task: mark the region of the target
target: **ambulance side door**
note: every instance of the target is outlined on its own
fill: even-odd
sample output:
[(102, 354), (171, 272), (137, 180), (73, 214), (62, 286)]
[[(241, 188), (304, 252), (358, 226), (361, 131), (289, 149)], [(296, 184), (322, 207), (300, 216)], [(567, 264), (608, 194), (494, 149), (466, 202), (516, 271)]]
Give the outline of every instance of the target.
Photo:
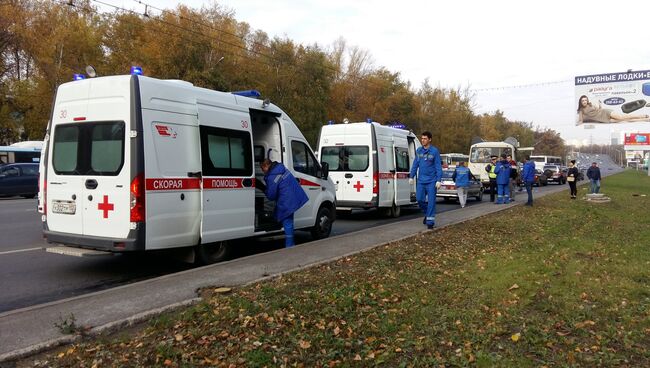
[(202, 206), (201, 243), (208, 243), (250, 236), (254, 233), (254, 208), (255, 191), (251, 121), (249, 112), (200, 103), (198, 106), (200, 143), (202, 167)]
[(290, 143), (292, 172), (303, 189), (309, 198), (309, 202), (302, 206), (294, 215), (295, 228), (298, 228), (310, 226), (314, 224), (316, 213), (320, 204), (323, 190), (322, 180), (319, 176), (320, 171), (320, 165), (306, 143), (302, 139), (294, 137), (289, 137)]
[(395, 171), (395, 191), (396, 195), (395, 202), (398, 206), (406, 205), (410, 204), (410, 196), (411, 188), (408, 179), (411, 159), (408, 150), (406, 140), (402, 141), (396, 141), (393, 151), (394, 155)]
[(395, 176), (393, 146), (391, 141), (378, 139), (377, 143), (378, 147), (378, 151), (377, 155), (379, 163), (379, 172), (378, 176), (379, 182), (379, 207), (391, 207), (393, 204), (395, 199), (394, 176)]

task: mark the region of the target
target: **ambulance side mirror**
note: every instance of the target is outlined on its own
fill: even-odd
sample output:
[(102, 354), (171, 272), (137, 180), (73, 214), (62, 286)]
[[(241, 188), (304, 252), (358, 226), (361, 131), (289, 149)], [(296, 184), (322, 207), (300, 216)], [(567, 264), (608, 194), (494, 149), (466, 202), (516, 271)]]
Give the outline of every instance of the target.
[(329, 164), (326, 162), (321, 162), (321, 168), (322, 166), (321, 173), (321, 178), (326, 180), (328, 178), (329, 172)]

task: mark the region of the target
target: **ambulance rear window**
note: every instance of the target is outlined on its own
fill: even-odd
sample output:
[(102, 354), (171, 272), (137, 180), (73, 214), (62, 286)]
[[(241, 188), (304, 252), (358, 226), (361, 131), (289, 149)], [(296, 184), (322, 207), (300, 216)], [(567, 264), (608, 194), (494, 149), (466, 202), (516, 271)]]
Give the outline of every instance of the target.
[(369, 166), (369, 146), (331, 146), (321, 148), (321, 161), (329, 163), (329, 171), (366, 171)]
[(103, 122), (101, 123), (88, 123), (59, 125), (55, 128), (53, 144), (53, 155), (52, 162), (55, 173), (62, 175), (81, 175), (114, 176), (118, 175), (124, 163), (125, 122)]

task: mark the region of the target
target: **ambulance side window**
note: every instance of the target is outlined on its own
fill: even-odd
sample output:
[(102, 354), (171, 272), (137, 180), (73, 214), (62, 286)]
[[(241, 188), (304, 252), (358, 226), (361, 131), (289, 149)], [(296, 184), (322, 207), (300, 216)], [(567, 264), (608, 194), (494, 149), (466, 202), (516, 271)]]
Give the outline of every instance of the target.
[(303, 173), (309, 175), (317, 177), (320, 166), (315, 158), (311, 153), (307, 146), (303, 142), (297, 141), (291, 141), (291, 147), (293, 162), (293, 167), (295, 171)]
[(396, 148), (395, 150), (396, 160), (395, 159), (396, 165), (396, 171), (399, 172), (408, 172), (409, 170), (409, 164), (410, 162), (408, 153), (408, 149), (404, 148)]
[(253, 176), (251, 138), (249, 132), (228, 129), (200, 126), (201, 144), (202, 168), (204, 176)]

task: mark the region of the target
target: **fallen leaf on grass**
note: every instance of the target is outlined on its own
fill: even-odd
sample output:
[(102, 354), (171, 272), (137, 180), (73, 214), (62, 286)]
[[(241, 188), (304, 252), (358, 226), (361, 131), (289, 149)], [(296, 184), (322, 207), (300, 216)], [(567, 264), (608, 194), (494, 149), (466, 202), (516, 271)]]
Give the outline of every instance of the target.
[(309, 341), (300, 340), (299, 343), (300, 348), (305, 349), (307, 349), (311, 347), (311, 345)]
[(520, 333), (516, 333), (511, 336), (511, 340), (514, 342), (518, 342), (521, 336), (521, 334)]
[(216, 288), (213, 290), (216, 294), (217, 293), (221, 294), (230, 292), (233, 289), (226, 287), (219, 287), (221, 288)]
[(519, 289), (519, 285), (515, 283), (516, 284), (513, 284), (509, 289), (508, 287), (508, 291), (515, 290), (515, 289)]

